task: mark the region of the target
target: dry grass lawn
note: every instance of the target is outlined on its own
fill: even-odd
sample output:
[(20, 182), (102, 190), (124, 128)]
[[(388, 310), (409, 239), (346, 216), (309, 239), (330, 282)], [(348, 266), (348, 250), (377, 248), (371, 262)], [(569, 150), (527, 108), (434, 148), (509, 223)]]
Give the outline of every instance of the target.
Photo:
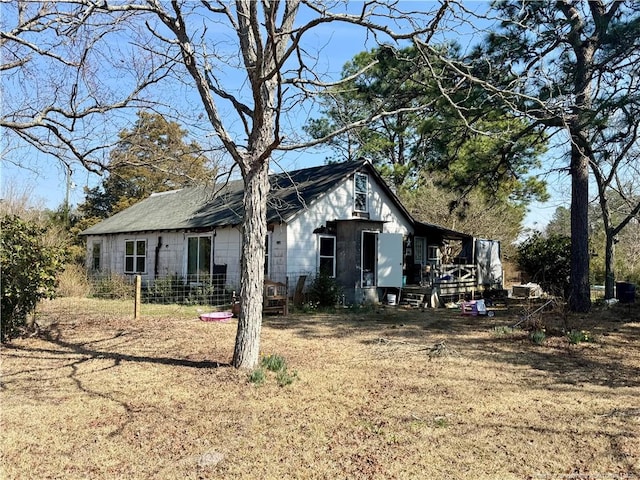
[(369, 312), (265, 317), (261, 351), (283, 356), (297, 377), (290, 385), (280, 386), (272, 373), (261, 387), (249, 382), (248, 373), (229, 368), (237, 322), (207, 323), (199, 321), (195, 309), (176, 307), (146, 307), (141, 321), (108, 314), (104, 302), (62, 298), (42, 306), (39, 322), (43, 328), (39, 338), (18, 339), (2, 349), (1, 424), (1, 479), (412, 479), (640, 479), (640, 306), (618, 307), (569, 321), (591, 332), (596, 341), (572, 345), (563, 336), (549, 336), (542, 346), (532, 342), (525, 331), (494, 328), (514, 324), (518, 311), (498, 312), (496, 317), (461, 317), (457, 311), (389, 308)]

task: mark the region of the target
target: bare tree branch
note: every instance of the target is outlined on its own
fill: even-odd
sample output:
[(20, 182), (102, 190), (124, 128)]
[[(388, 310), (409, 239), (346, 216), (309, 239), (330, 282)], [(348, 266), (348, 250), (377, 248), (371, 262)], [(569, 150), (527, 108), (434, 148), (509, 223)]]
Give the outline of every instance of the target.
[[(264, 244), (269, 165), (273, 153), (317, 145), (320, 141), (300, 142), (295, 130), (300, 128), (292, 119), (313, 100), (313, 90), (334, 83), (334, 78), (323, 76), (307, 53), (314, 45), (311, 33), (319, 26), (341, 24), (359, 28), (377, 43), (409, 42), (420, 37), (425, 43), (435, 34), (450, 5), (446, 0), (423, 12), (401, 10), (411, 3), (366, 1), (356, 14), (352, 5), (296, 0), (181, 1), (139, 0), (122, 1), (100, 0), (74, 0), (34, 5), (21, 0), (3, 20), (1, 43), (4, 54), (3, 68), (12, 73), (11, 88), (16, 94), (1, 119), (0, 125), (35, 147), (63, 158), (68, 156), (97, 171), (106, 166), (99, 154), (114, 143), (108, 139), (122, 129), (122, 121), (131, 122), (131, 111), (145, 106), (167, 114), (189, 120), (193, 128), (214, 135), (240, 170), (245, 187), (242, 255), (243, 254), (241, 295), (243, 308), (239, 320), (233, 364), (238, 367), (252, 368), (258, 360), (264, 268)], [(419, 111), (420, 107), (396, 110), (382, 103), (372, 120), (394, 114)], [(35, 95), (26, 88), (31, 70), (38, 79)], [(365, 118), (335, 131), (333, 136), (364, 124)], [(291, 134), (283, 129), (291, 123)], [(36, 13), (27, 14), (29, 5)]]

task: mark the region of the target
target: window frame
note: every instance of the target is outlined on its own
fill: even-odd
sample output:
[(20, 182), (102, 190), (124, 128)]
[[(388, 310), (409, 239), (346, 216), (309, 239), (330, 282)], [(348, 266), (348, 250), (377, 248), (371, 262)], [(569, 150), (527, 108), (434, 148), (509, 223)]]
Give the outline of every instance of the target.
[[(103, 241), (99, 240), (92, 241), (91, 260), (91, 269), (96, 272), (101, 270), (102, 266), (102, 242)], [(95, 254), (97, 250), (97, 255)], [(126, 246), (125, 251), (126, 253)]]
[[(330, 277), (335, 278), (336, 277), (337, 261), (337, 241), (336, 236), (332, 235), (318, 235), (317, 263), (318, 267), (317, 270), (319, 274), (323, 272), (322, 265), (322, 259), (331, 259), (332, 263), (332, 269)], [(327, 239), (332, 240), (332, 255), (323, 255), (322, 251), (323, 241)]]
[[(207, 281), (211, 279), (213, 264), (214, 264), (213, 257), (213, 240), (211, 232), (204, 234), (192, 234), (187, 236), (186, 247), (186, 259), (185, 257), (186, 265), (185, 272), (188, 283), (193, 284), (197, 284), (203, 281), (202, 276), (207, 275)], [(209, 270), (207, 274), (201, 273), (199, 268), (201, 252), (201, 245), (200, 240), (204, 238), (209, 239)], [(198, 239), (197, 246), (196, 273), (189, 273), (189, 257), (190, 253), (189, 242), (193, 239)]]
[(428, 255), (426, 251), (427, 242), (426, 238), (415, 236), (414, 239), (414, 263), (424, 265), (428, 263)]
[[(124, 273), (133, 275), (140, 274), (147, 274), (147, 260), (148, 244), (147, 239), (142, 239), (134, 238), (132, 239), (125, 239), (124, 262)], [(133, 244), (133, 253), (129, 255), (127, 245), (131, 243)], [(144, 253), (140, 254), (138, 251), (138, 247), (140, 244), (144, 244)], [(128, 270), (127, 261), (130, 257), (133, 263), (132, 268)], [(138, 269), (139, 261), (141, 258), (144, 264), (144, 268), (142, 270)]]
[[(361, 213), (369, 213), (369, 194), (370, 190), (369, 175), (365, 173), (355, 172), (353, 179), (353, 206), (354, 212)], [(364, 179), (365, 190), (363, 191), (359, 190), (358, 185), (358, 179), (359, 177)], [(364, 196), (364, 206), (361, 208), (359, 208), (358, 203), (358, 198)]]
[[(370, 230), (362, 230), (360, 237), (360, 285), (363, 287), (376, 287), (378, 282), (378, 260), (379, 234), (382, 232)], [(365, 269), (365, 265), (370, 268)]]
[(264, 272), (265, 278), (270, 278), (271, 270), (271, 258), (272, 240), (271, 236), (272, 236), (271, 232), (267, 232), (267, 234), (265, 237), (265, 257)]

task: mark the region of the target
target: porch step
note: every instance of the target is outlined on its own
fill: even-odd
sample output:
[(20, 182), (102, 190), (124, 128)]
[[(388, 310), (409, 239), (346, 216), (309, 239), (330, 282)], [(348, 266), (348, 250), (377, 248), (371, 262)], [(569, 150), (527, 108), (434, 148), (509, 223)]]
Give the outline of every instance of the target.
[(400, 303), (402, 305), (408, 305), (414, 307), (419, 307), (424, 306), (425, 302), (425, 294), (417, 293), (404, 293), (401, 298)]

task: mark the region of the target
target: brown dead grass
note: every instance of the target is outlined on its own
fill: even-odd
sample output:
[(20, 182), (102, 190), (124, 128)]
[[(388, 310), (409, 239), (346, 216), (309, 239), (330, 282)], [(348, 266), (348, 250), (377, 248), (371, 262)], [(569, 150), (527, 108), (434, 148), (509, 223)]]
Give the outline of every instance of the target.
[(259, 388), (249, 382), (247, 373), (229, 368), (237, 323), (201, 323), (194, 308), (149, 307), (141, 321), (105, 313), (108, 309), (96, 301), (61, 299), (45, 304), (40, 316), (41, 337), (17, 340), (2, 350), (2, 479), (199, 479), (230, 478), (269, 479), (291, 478), (310, 479), (493, 479), (560, 478), (603, 479), (640, 477), (640, 308), (619, 307), (569, 321), (594, 333), (597, 342), (571, 345), (563, 337), (552, 337), (543, 345), (534, 345), (523, 330), (500, 334), (493, 327), (515, 323), (518, 311), (498, 312), (495, 318), (461, 317), (456, 311), (384, 309), (367, 313), (302, 315), (264, 318), (262, 352), (283, 355), (298, 378), (290, 385), (280, 388), (272, 376)]

